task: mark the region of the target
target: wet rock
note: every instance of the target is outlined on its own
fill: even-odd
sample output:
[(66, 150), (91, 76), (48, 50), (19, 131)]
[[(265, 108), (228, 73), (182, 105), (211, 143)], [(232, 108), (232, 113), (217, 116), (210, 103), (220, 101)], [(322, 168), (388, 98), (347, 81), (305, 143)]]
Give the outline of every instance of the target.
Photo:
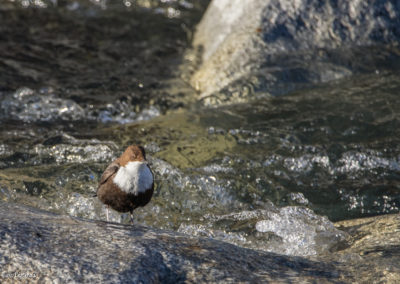
[(87, 220), (58, 215), (19, 205), (8, 203), (0, 203), (0, 244), (1, 252), (0, 257), (1, 271), (0, 278), (2, 283), (13, 283), (17, 280), (29, 280), (33, 282), (89, 282), (114, 283), (118, 282), (141, 283), (230, 283), (234, 282), (251, 283), (270, 281), (283, 282), (319, 282), (342, 283), (344, 279), (350, 283), (353, 279), (342, 264), (307, 260), (299, 257), (289, 257), (246, 249), (214, 240), (187, 236), (179, 233), (158, 230), (136, 225), (131, 226)]
[(218, 0), (211, 3), (197, 28), (193, 42), (194, 46), (202, 48), (202, 63), (191, 79), (192, 85), (201, 91), (204, 103), (211, 104), (248, 101), (256, 92), (268, 92), (272, 94), (281, 94), (297, 88), (303, 87), (310, 83), (324, 82), (344, 77), (359, 72), (373, 72), (394, 67), (393, 59), (398, 57), (396, 49), (400, 36), (399, 14), (400, 9), (399, 2), (394, 0), (380, 1), (318, 1), (283, 1), (279, 0), (269, 1), (223, 1)]

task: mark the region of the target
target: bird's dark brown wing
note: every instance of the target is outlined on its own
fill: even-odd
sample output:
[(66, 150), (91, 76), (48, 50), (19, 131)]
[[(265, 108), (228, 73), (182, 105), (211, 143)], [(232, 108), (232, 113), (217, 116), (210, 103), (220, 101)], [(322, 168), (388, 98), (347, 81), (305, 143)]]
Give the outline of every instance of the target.
[(117, 172), (120, 167), (119, 163), (116, 161), (114, 161), (106, 168), (100, 179), (99, 186), (99, 187), (107, 181), (111, 176)]

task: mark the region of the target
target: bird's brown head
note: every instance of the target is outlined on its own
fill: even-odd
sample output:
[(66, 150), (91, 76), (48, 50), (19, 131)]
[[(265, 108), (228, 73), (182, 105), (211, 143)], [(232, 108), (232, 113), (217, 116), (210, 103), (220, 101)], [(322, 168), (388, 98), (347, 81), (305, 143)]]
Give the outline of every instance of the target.
[(146, 159), (144, 147), (136, 145), (130, 145), (132, 146), (128, 146), (126, 150), (124, 152), (119, 159), (120, 160), (119, 162), (121, 166), (123, 166), (127, 164), (128, 162), (133, 161), (140, 161), (138, 162), (145, 161)]

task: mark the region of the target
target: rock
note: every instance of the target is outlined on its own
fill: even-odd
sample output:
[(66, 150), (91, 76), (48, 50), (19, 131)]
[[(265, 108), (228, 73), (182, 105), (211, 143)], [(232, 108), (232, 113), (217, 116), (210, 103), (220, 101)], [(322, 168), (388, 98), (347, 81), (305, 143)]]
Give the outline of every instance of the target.
[(359, 283), (400, 283), (400, 214), (385, 215), (366, 218), (342, 221), (335, 224), (338, 229), (346, 231), (352, 236), (351, 246), (340, 251), (332, 259), (332, 254), (326, 258), (330, 260), (334, 259), (351, 264), (353, 274)]
[(261, 0), (247, 1), (213, 0), (198, 26), (192, 44), (202, 50), (202, 63), (191, 79), (191, 84), (200, 90), (202, 98), (207, 105), (228, 102), (238, 102), (246, 100), (256, 92), (268, 92), (274, 95), (284, 93), (293, 89), (306, 86), (310, 83), (323, 82), (344, 77), (357, 72), (374, 72), (378, 69), (393, 67), (393, 58), (398, 58), (398, 45), (400, 37), (400, 3), (394, 0), (378, 1), (348, 1), (344, 0), (334, 1), (301, 0), (293, 1), (279, 0), (265, 1)]
[(32, 282), (64, 282), (141, 283), (259, 283), (263, 282), (306, 283), (314, 282), (323, 283), (354, 283), (355, 279), (360, 283), (396, 283), (400, 278), (400, 225), (400, 214), (395, 214), (337, 222), (335, 226), (350, 233), (352, 242), (335, 253), (327, 253), (309, 258), (293, 257), (247, 249), (212, 239), (195, 237), (170, 231), (165, 231), (137, 225), (124, 225), (59, 215), (17, 204), (0, 202), (0, 275), (1, 283), (15, 283), (15, 280), (28, 280)]
[(350, 282), (354, 280), (341, 264), (308, 260), (300, 257), (290, 257), (247, 249), (211, 239), (193, 237), (173, 232), (154, 229), (137, 225), (132, 226), (88, 220), (55, 214), (16, 204), (0, 202), (0, 249), (1, 283), (13, 283), (17, 280), (45, 283), (52, 282), (59, 283), (72, 282), (121, 283), (237, 283), (258, 283), (270, 281), (283, 282), (320, 282), (338, 283), (345, 279)]

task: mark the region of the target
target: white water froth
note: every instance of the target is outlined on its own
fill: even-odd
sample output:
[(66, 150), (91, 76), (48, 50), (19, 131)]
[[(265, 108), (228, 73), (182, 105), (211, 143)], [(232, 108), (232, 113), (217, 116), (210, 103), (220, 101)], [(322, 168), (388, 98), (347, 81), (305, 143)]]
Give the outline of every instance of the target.
[(326, 218), (315, 214), (310, 209), (299, 207), (285, 207), (280, 209), (279, 213), (269, 212), (268, 215), (269, 219), (258, 221), (255, 226), (257, 231), (263, 233), (272, 232), (281, 238), (281, 243), (270, 251), (291, 255), (299, 255), (303, 256), (316, 254), (324, 251), (328, 251), (332, 245), (339, 241), (343, 241), (345, 237), (345, 233), (336, 229), (333, 224)]
[(333, 224), (327, 218), (317, 215), (311, 210), (306, 208), (290, 206), (279, 209), (269, 204), (269, 209), (265, 210), (243, 211), (220, 216), (210, 215), (204, 215), (205, 224), (181, 224), (178, 231), (187, 234), (198, 236), (209, 237), (232, 243), (237, 245), (286, 255), (303, 256), (315, 255), (329, 251), (341, 242), (346, 240), (347, 234), (335, 228)]
[(2, 96), (2, 100), (0, 106), (0, 117), (3, 116), (8, 119), (21, 120), (26, 122), (63, 120), (74, 121), (83, 119), (85, 117), (85, 113), (84, 109), (72, 100), (59, 98), (53, 93), (51, 88), (41, 90), (38, 92), (28, 88), (19, 88), (14, 94), (4, 95)]
[(158, 116), (162, 113), (156, 106), (151, 106), (142, 110), (139, 112), (135, 112), (135, 105), (131, 105), (125, 102), (117, 101), (113, 104), (107, 104), (104, 108), (100, 109), (91, 105), (86, 105), (82, 106), (72, 100), (59, 97), (52, 88), (43, 88), (37, 91), (24, 87), (11, 94), (0, 94), (1, 103), (0, 104), (0, 119), (7, 119), (20, 120), (26, 122), (33, 122), (72, 121), (84, 120), (97, 121), (104, 123), (112, 122), (122, 124), (130, 123), (138, 121), (148, 120)]
[(385, 157), (379, 152), (371, 150), (365, 150), (361, 152), (357, 151), (350, 151), (343, 153), (337, 161), (333, 162), (330, 159), (328, 155), (320, 154), (307, 154), (297, 157), (284, 157), (276, 155), (270, 159), (268, 159), (262, 164), (265, 166), (270, 166), (277, 162), (282, 162), (285, 168), (293, 172), (303, 173), (307, 173), (313, 170), (317, 167), (325, 170), (332, 175), (349, 173), (353, 174), (359, 172), (367, 171), (375, 169), (384, 169), (396, 171), (400, 171), (400, 157), (390, 157), (392, 158)]

